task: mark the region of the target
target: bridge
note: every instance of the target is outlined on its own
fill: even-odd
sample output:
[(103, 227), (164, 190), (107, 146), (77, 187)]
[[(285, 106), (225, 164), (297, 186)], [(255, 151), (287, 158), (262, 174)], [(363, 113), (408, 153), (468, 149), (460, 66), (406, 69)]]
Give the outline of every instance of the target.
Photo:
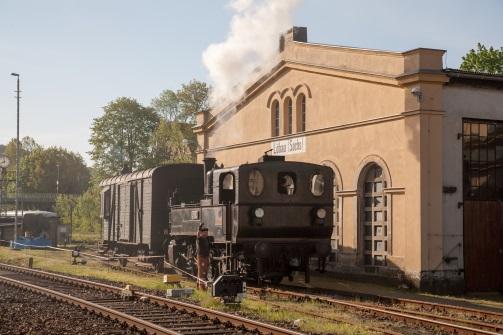
[[(18, 197), (19, 203), (19, 208), (30, 209), (51, 210), (54, 205), (55, 205), (58, 194), (56, 193), (20, 193)], [(1, 193), (0, 196), (0, 209), (2, 209), (6, 206), (13, 207), (10, 205), (15, 205), (15, 194), (7, 193), (9, 194)]]

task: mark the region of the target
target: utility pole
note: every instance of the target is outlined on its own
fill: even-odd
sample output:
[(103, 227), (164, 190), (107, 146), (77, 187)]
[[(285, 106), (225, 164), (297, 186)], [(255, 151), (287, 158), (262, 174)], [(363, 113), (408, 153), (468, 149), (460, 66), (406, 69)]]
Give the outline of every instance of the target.
[(19, 74), (15, 73), (11, 73), (11, 75), (17, 77), (17, 91), (16, 89), (17, 96), (17, 120), (16, 155), (16, 176), (15, 199), (15, 211), (14, 234), (14, 242), (13, 247), (16, 248), (17, 236), (18, 212), (18, 208), (19, 200), (18, 196), (19, 190), (19, 170), (20, 152), (19, 129), (19, 122), (20, 100), (20, 78)]

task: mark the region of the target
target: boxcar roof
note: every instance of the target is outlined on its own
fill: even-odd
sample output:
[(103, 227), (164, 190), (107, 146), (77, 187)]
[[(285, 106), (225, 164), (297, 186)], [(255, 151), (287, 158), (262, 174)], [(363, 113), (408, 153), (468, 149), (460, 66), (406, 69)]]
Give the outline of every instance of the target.
[(155, 169), (160, 168), (158, 167), (157, 167), (149, 169), (135, 172), (116, 176), (104, 179), (104, 180), (100, 182), (99, 186), (106, 186), (124, 182), (132, 180), (135, 180), (148, 178), (152, 176)]
[(198, 165), (200, 164), (186, 163), (176, 164), (164, 165), (144, 170), (134, 172), (130, 173), (107, 178), (101, 181), (99, 185), (100, 187), (107, 186), (117, 184), (130, 181), (151, 178), (156, 171), (163, 169), (169, 169), (174, 167), (178, 167), (184, 165)]

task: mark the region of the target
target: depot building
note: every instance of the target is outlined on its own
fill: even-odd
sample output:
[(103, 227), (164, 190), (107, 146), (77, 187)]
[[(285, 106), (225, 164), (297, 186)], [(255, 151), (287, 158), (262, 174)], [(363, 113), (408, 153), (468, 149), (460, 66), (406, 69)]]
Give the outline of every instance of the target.
[(265, 152), (271, 150), (273, 155), (285, 155), (286, 160), (310, 162), (330, 166), (335, 173), (334, 226), (332, 241), (332, 253), (326, 269), (335, 276), (377, 278), (406, 282), (422, 289), (444, 290), (503, 290), (503, 76), (467, 72), (442, 68), (444, 50), (421, 48), (400, 52), (376, 50), (308, 43), (306, 28), (295, 27), (281, 37), (279, 61), (270, 72), (249, 86), (242, 100), (231, 106), (199, 113), (195, 129), (201, 149), (198, 153), (198, 162), (206, 156), (215, 157), (219, 163), (230, 166), (256, 161)]

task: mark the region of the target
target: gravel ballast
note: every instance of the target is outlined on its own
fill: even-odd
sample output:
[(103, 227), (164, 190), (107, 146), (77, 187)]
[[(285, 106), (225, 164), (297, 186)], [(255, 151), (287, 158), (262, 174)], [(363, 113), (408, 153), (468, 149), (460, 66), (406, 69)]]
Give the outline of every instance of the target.
[(31, 335), (52, 334), (56, 335), (75, 334), (91, 335), (92, 334), (126, 334), (135, 335), (140, 333), (131, 330), (114, 321), (85, 311), (78, 307), (56, 301), (44, 296), (35, 294), (27, 291), (0, 283), (0, 334), (11, 335), (26, 334)]

